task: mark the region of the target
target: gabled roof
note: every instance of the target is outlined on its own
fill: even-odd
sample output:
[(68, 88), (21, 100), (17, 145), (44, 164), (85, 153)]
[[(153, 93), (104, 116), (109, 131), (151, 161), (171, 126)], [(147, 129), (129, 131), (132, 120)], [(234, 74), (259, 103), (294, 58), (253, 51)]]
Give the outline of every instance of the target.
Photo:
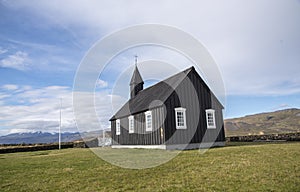
[[(170, 77), (160, 82), (141, 91), (134, 97), (128, 100), (122, 107), (110, 120), (111, 121), (117, 119), (118, 119), (139, 113), (147, 111), (147, 110), (162, 106), (164, 103), (175, 90), (180, 83), (184, 80), (191, 71), (194, 71), (197, 75), (203, 81), (199, 75), (196, 71), (194, 67), (191, 67)], [(212, 97), (224, 108), (215, 95), (210, 91)], [(209, 87), (205, 84), (208, 88), (209, 90)], [(138, 72), (137, 68), (136, 69)]]
[[(188, 74), (190, 71), (194, 70), (194, 67), (191, 67), (187, 69), (168, 78), (162, 81), (139, 92), (135, 97), (130, 99), (110, 120), (110, 121), (121, 118), (138, 113), (149, 110), (150, 106), (153, 108), (158, 107), (163, 105), (163, 102), (167, 100), (169, 96), (173, 93), (174, 89), (179, 85)], [(157, 100), (162, 102), (154, 102), (157, 101)]]
[(139, 71), (136, 65), (135, 68), (135, 69), (130, 82), (130, 85), (136, 85), (142, 83), (144, 83), (141, 76)]

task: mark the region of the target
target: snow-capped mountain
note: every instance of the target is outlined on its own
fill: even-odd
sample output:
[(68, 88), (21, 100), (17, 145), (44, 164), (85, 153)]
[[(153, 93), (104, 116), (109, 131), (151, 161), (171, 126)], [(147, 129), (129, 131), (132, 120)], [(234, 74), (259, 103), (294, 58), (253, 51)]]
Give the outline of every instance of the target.
[[(46, 143), (54, 143), (58, 142), (58, 133), (54, 133), (42, 132), (41, 131), (37, 132), (16, 133), (15, 133), (3, 136), (0, 136), (0, 144), (20, 144), (24, 143), (25, 144)], [(82, 137), (87, 138), (96, 138), (101, 136), (102, 135), (102, 131), (94, 131), (92, 132), (88, 132), (82, 133), (74, 132), (76, 133), (65, 132), (61, 134), (61, 141), (64, 142), (69, 142), (82, 139)]]

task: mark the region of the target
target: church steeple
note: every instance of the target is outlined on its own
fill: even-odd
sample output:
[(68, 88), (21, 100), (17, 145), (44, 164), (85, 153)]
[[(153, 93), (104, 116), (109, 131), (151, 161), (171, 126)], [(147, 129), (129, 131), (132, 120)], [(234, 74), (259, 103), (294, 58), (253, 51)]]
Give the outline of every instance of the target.
[(143, 91), (143, 85), (144, 83), (141, 76), (137, 66), (137, 56), (135, 56), (135, 68), (130, 82), (130, 86), (131, 98), (135, 97), (142, 89)]

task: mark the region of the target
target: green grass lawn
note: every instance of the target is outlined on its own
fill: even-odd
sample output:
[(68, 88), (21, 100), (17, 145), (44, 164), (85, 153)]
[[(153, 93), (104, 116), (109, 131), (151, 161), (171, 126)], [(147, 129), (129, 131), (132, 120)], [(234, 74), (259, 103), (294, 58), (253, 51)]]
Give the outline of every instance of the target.
[(247, 145), (238, 146), (232, 145), (227, 147), (211, 149), (202, 155), (196, 150), (184, 151), (167, 163), (153, 168), (137, 170), (121, 168), (110, 164), (102, 160), (88, 149), (69, 149), (19, 153), (3, 154), (0, 155), (0, 191), (294, 191), (300, 191), (300, 142), (294, 143)]

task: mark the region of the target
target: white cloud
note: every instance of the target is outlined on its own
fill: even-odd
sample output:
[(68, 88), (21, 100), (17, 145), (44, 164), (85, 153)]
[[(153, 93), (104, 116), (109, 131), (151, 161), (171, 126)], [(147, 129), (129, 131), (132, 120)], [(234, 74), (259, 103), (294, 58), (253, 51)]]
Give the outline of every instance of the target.
[[(11, 132), (15, 132), (17, 130), (22, 130), (23, 132), (34, 131), (40, 131), (57, 132), (59, 117), (60, 102), (59, 98), (64, 97), (63, 113), (64, 117), (63, 121), (64, 125), (65, 131), (76, 131), (76, 127), (74, 121), (72, 124), (71, 120), (73, 119), (71, 103), (71, 93), (67, 87), (53, 86), (40, 88), (38, 89), (33, 89), (29, 86), (20, 86), (14, 93), (13, 97), (15, 101), (24, 100), (20, 103), (11, 104), (9, 98), (10, 97), (3, 98), (0, 108), (0, 121), (4, 123), (1, 124), (2, 134), (7, 134)], [(5, 94), (10, 94), (10, 91)]]
[(108, 86), (108, 82), (100, 79), (98, 79), (96, 83), (96, 86), (99, 88), (106, 88)]
[(11, 84), (8, 84), (4, 85), (0, 88), (11, 91), (18, 89), (18, 85)]
[(20, 129), (11, 129), (9, 132), (9, 134), (20, 133), (30, 132), (34, 132), (34, 130)]
[(0, 48), (0, 55), (6, 53), (8, 50), (1, 47)]
[[(0, 120), (1, 124), (0, 129), (0, 134), (6, 134), (14, 132), (32, 132), (36, 131), (51, 132), (58, 132), (60, 108), (60, 98), (62, 98), (62, 132), (76, 132), (78, 131), (75, 120), (73, 106), (72, 90), (68, 87), (60, 86), (52, 86), (37, 88), (33, 88), (29, 86), (19, 86), (12, 94), (8, 89), (6, 92), (0, 94)], [(110, 95), (108, 91), (95, 92), (95, 105), (87, 106), (83, 99), (78, 101), (77, 106), (81, 106), (82, 110), (88, 109), (87, 112), (91, 111), (96, 112), (98, 120), (95, 124), (91, 124), (91, 117), (93, 114), (86, 113), (83, 110), (84, 118), (77, 119), (77, 123), (82, 123), (86, 125), (86, 127), (80, 127), (80, 132), (95, 130), (98, 130), (110, 127), (109, 118), (113, 115), (112, 102), (112, 97), (115, 97), (113, 102), (117, 103), (124, 102), (120, 97)], [(11, 104), (10, 101), (13, 93), (14, 101), (22, 100), (22, 102)], [(94, 92), (90, 95), (94, 98)], [(81, 93), (80, 94), (85, 95), (85, 93)]]
[(72, 26), (80, 27), (85, 29), (86, 36), (100, 37), (105, 34), (130, 25), (146, 23), (159, 23), (178, 27), (198, 38), (211, 52), (221, 69), (228, 94), (240, 95), (249, 94), (283, 94), (300, 93), (296, 88), (287, 88), (279, 85), (283, 82), (288, 82), (299, 85), (300, 81), (299, 75), (294, 71), (300, 71), (300, 57), (298, 53), (300, 49), (300, 22), (299, 1), (274, 1), (270, 0), (244, 1), (231, 0), (226, 2), (212, 1), (163, 1), (158, 4), (148, 1), (130, 1), (131, 3), (120, 1), (91, 1), (82, 3), (81, 1), (33, 1), (7, 2), (6, 5), (17, 9), (26, 9), (42, 17), (51, 24), (63, 26), (73, 32), (77, 32)]
[[(74, 64), (79, 64), (81, 57), (80, 59), (81, 54), (77, 48), (69, 45), (68, 41), (62, 45), (58, 42), (61, 37), (57, 37), (55, 40), (49, 41), (47, 37), (43, 38), (43, 42), (40, 43), (32, 42), (37, 40), (32, 37), (33, 41), (32, 40), (25, 39), (17, 40), (7, 36), (7, 43), (11, 46), (19, 49), (26, 50), (27, 55), (30, 55), (30, 60), (27, 61), (31, 65), (30, 67), (35, 70), (51, 72), (54, 71), (74, 71), (78, 67)], [(69, 38), (68, 34), (62, 34)], [(48, 36), (52, 36), (51, 31)], [(82, 45), (79, 49), (83, 49)], [(31, 25), (35, 25), (33, 22)], [(35, 32), (38, 33), (40, 32)]]
[(9, 94), (1, 93), (0, 94), (0, 105), (1, 103), (1, 99), (2, 99), (6, 98), (10, 96)]
[(11, 68), (23, 71), (28, 69), (29, 68), (30, 60), (27, 53), (25, 52), (19, 51), (12, 55), (10, 55), (0, 61), (0, 67), (9, 68)]
[(284, 103), (282, 104), (281, 104), (272, 108), (271, 110), (274, 111), (285, 109), (293, 107), (288, 104)]

